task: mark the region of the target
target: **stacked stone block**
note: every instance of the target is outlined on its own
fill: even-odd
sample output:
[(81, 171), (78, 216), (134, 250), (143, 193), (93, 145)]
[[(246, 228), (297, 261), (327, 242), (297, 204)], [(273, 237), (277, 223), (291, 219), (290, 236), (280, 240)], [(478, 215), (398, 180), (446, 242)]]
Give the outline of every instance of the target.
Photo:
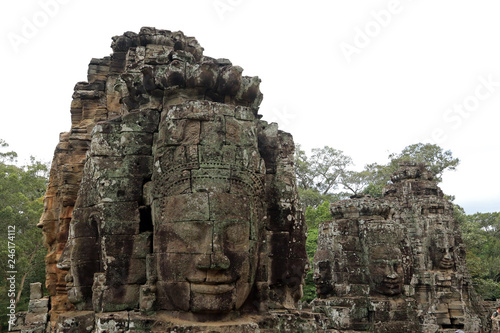
[(30, 299), (27, 312), (16, 313), (16, 326), (10, 328), (10, 332), (35, 333), (42, 333), (46, 331), (46, 327), (49, 319), (49, 297), (44, 297), (42, 284), (40, 282), (30, 283)]

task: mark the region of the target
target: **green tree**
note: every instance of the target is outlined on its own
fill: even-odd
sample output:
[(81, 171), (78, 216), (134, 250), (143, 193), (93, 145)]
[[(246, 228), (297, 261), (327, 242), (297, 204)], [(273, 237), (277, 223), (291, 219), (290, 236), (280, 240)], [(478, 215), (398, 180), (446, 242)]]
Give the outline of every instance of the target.
[[(8, 152), (0, 152), (0, 161), (4, 162), (5, 161), (10, 161), (10, 162), (14, 161), (17, 157), (17, 153), (16, 153), (12, 151)], [(0, 139), (0, 148), (7, 148), (9, 145), (2, 139)]]
[(454, 158), (450, 150), (444, 150), (440, 147), (434, 144), (428, 144), (418, 143), (407, 146), (399, 153), (392, 153), (388, 155), (389, 162), (384, 165), (373, 163), (366, 166), (362, 173), (366, 177), (360, 179), (364, 182), (358, 191), (364, 194), (369, 194), (374, 197), (378, 197), (382, 196), (382, 190), (384, 186), (390, 182), (391, 175), (399, 169), (399, 162), (408, 161), (423, 162), (427, 164), (430, 170), (434, 173), (436, 182), (439, 183), (442, 181), (442, 174), (446, 171), (452, 171), (456, 169), (460, 161), (458, 158)]
[(309, 302), (316, 298), (316, 289), (313, 277), (313, 259), (317, 248), (318, 232), (318, 226), (322, 223), (331, 220), (331, 217), (329, 208), (330, 204), (328, 201), (325, 201), (317, 207), (310, 206), (306, 208), (305, 216), (308, 227), (308, 232), (306, 244), (306, 250), (310, 263), (311, 268), (307, 273), (305, 280), (303, 300)]
[(318, 228), (319, 224), (331, 220), (330, 208), (330, 202), (325, 201), (317, 207), (308, 206), (305, 213), (305, 217), (308, 228)]
[(500, 212), (495, 212), (493, 213), (477, 213), (472, 215), (468, 215), (468, 219), (471, 223), (475, 223), (488, 233), (498, 239), (500, 239)]
[(371, 164), (367, 164), (362, 171), (349, 171), (345, 172), (341, 180), (342, 186), (356, 196), (362, 193), (366, 195), (368, 194), (374, 197), (380, 197), (382, 194), (382, 189), (388, 182), (392, 173), (389, 169), (389, 167), (373, 163)]
[(466, 256), (467, 266), (472, 278), (475, 289), (482, 298), (488, 300), (494, 300), (500, 297), (500, 236), (498, 232), (500, 213), (478, 213), (471, 215), (467, 215), (460, 206), (455, 206), (454, 216), (460, 225), (463, 239), (466, 246)]
[(297, 178), (299, 195), (304, 206), (304, 210), (307, 207), (317, 207), (325, 201), (332, 202), (348, 198), (349, 194), (338, 190), (342, 177), (347, 170), (348, 166), (352, 165), (352, 159), (341, 151), (327, 146), (320, 148), (316, 148), (312, 149), (312, 154), (309, 158), (299, 145), (297, 145), (295, 156), (295, 170)]
[(348, 199), (350, 194), (345, 192), (329, 193), (323, 196), (317, 189), (308, 189), (306, 190), (299, 187), (298, 190), (299, 196), (303, 205), (306, 209), (309, 207), (316, 208), (326, 201), (329, 202), (333, 202), (341, 200)]
[[(40, 229), (36, 227), (43, 210), (42, 198), (47, 184), (48, 167), (32, 157), (28, 165), (20, 166), (15, 165), (17, 153), (10, 151), (8, 152), (0, 152), (0, 227), (4, 234), (0, 250), (0, 268), (1, 272), (16, 271), (16, 307), (18, 311), (26, 310), (29, 299), (29, 283), (38, 281), (43, 282), (45, 278), (45, 274), (43, 238)], [(10, 299), (7, 295), (9, 287), (3, 278), (0, 282), (0, 307), (5, 309)], [(15, 245), (15, 254), (9, 252), (9, 246), (8, 241)], [(8, 240), (9, 225), (11, 230), (15, 229), (14, 237)], [(0, 147), (5, 148), (9, 147), (5, 141), (0, 140)], [(6, 325), (7, 317), (2, 315), (1, 322), (2, 326)], [(9, 267), (14, 262), (9, 262), (8, 259), (15, 260), (15, 268)]]
[(312, 154), (309, 158), (301, 148), (297, 145), (295, 160), (295, 170), (297, 177), (299, 188), (306, 190), (311, 189), (315, 189), (322, 195), (326, 195), (337, 189), (341, 178), (348, 166), (352, 165), (352, 159), (341, 151), (327, 146), (320, 148), (316, 148), (312, 149)]
[[(349, 192), (354, 195), (367, 194), (377, 197), (382, 196), (382, 188), (390, 182), (390, 177), (399, 167), (399, 162), (406, 161), (425, 162), (435, 175), (435, 179), (438, 183), (442, 181), (442, 174), (446, 171), (456, 169), (460, 162), (458, 158), (454, 158), (451, 150), (446, 150), (434, 144), (417, 143), (407, 146), (399, 153), (392, 153), (388, 155), (389, 162), (385, 165), (374, 163), (366, 165), (362, 171), (354, 171), (349, 169), (353, 164), (352, 159), (341, 151), (327, 146), (313, 149), (310, 157), (297, 145), (295, 160), (295, 168), (300, 194), (307, 206), (316, 207), (325, 200), (332, 201), (347, 198)], [(342, 185), (343, 192), (339, 190), (339, 185)]]
[(438, 183), (442, 181), (442, 176), (443, 172), (449, 170), (451, 171), (456, 169), (460, 162), (459, 158), (454, 158), (452, 152), (449, 150), (444, 151), (442, 148), (434, 144), (429, 144), (417, 143), (405, 147), (400, 154), (393, 153), (389, 155), (391, 173), (398, 169), (398, 163), (401, 161), (405, 161), (409, 160), (417, 162), (425, 162), (429, 167), (432, 172), (433, 172)]
[(318, 235), (318, 227), (309, 229), (307, 233), (306, 248), (309, 260), (310, 265), (305, 278), (305, 283), (303, 287), (303, 295), (302, 300), (308, 302), (314, 300), (317, 296), (315, 283), (313, 279), (314, 265), (313, 260), (315, 252), (316, 252)]
[(314, 188), (313, 174), (311, 170), (311, 163), (304, 150), (302, 150), (300, 144), (296, 144), (294, 163), (295, 171), (297, 179), (298, 187), (305, 190)]
[(316, 298), (316, 290), (313, 278), (313, 258), (317, 248), (318, 228), (319, 223), (330, 220), (329, 203), (335, 201), (348, 198), (348, 194), (344, 192), (335, 192), (339, 187), (342, 177), (346, 174), (348, 166), (352, 165), (352, 159), (339, 150), (326, 146), (322, 148), (318, 148), (312, 149), (312, 154), (309, 158), (304, 151), (297, 144), (295, 156), (295, 170), (297, 178), (299, 195), (304, 206), (305, 210), (305, 216), (308, 227), (308, 234), (306, 244), (306, 248), (310, 263), (310, 268), (306, 276), (303, 301), (310, 301)]

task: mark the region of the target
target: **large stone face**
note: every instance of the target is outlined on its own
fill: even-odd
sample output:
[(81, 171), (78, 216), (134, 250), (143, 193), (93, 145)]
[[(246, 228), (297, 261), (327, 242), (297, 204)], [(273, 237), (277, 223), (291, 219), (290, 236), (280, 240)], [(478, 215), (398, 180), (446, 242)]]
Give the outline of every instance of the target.
[(465, 266), (465, 252), (458, 225), (453, 216), (453, 206), (445, 198), (425, 165), (404, 161), (392, 178), (392, 184), (386, 186), (383, 198), (361, 198), (342, 201), (331, 205), (332, 221), (321, 225), (315, 262), (315, 277), (319, 299), (314, 301), (312, 309), (327, 313), (332, 327), (345, 330), (384, 332), (453, 332), (459, 328), (467, 332), (478, 332), (487, 326), (481, 322), (481, 310)]
[[(53, 328), (62, 331), (69, 319), (88, 321), (89, 313), (119, 313), (141, 311), (144, 315), (161, 312), (190, 321), (199, 321), (232, 319), (246, 313), (268, 313), (269, 309), (294, 310), (301, 296), (307, 258), (305, 250), (305, 225), (298, 203), (293, 166), (294, 144), (291, 135), (278, 130), (277, 125), (265, 123), (257, 113), (262, 98), (257, 77), (242, 76), (242, 68), (231, 64), (230, 60), (207, 58), (196, 40), (181, 33), (142, 27), (139, 34), (129, 32), (113, 38), (111, 57), (90, 61), (88, 81), (76, 84), (72, 107), (72, 127), (69, 133), (62, 134), (55, 155), (41, 223), (49, 253), (47, 260), (47, 286), (51, 295), (51, 319)], [(95, 320), (96, 327), (104, 320), (102, 316)]]

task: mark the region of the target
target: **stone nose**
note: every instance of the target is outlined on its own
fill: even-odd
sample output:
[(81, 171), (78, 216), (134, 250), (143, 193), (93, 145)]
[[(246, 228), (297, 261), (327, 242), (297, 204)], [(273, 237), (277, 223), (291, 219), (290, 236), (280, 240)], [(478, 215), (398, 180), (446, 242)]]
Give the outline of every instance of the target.
[(392, 265), (387, 265), (386, 270), (386, 278), (391, 279), (397, 279), (399, 276), (394, 266)]
[(214, 232), (212, 240), (212, 250), (210, 254), (203, 257), (199, 260), (197, 264), (197, 268), (203, 270), (227, 270), (230, 266), (230, 261), (228, 257), (224, 254), (224, 250), (222, 238), (218, 233)]
[(200, 258), (196, 264), (197, 269), (208, 271), (209, 270), (214, 270), (218, 271), (223, 270), (227, 270), (230, 266), (230, 260), (225, 254), (221, 252), (213, 253), (209, 255), (204, 255)]
[(445, 255), (444, 253), (443, 259), (451, 260), (452, 258), (452, 257), (449, 251), (446, 251)]
[(210, 257), (210, 269), (213, 270), (225, 270), (229, 268), (230, 266), (230, 261), (228, 257), (225, 254), (221, 252), (216, 252), (218, 253), (212, 253)]
[(212, 242), (212, 252), (210, 256), (210, 269), (215, 270), (223, 270), (228, 269), (230, 265), (230, 261), (228, 257), (224, 253), (224, 247), (222, 234), (221, 230), (214, 230)]

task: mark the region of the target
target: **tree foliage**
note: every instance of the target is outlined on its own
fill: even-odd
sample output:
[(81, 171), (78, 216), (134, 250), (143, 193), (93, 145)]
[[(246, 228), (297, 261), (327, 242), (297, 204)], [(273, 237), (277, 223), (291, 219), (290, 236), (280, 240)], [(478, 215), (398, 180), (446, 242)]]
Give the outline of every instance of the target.
[(333, 202), (341, 200), (348, 199), (349, 197), (349, 193), (344, 192), (330, 193), (323, 195), (316, 189), (308, 189), (306, 190), (299, 187), (298, 190), (301, 201), (305, 208), (309, 207), (313, 207), (315, 208), (321, 205), (325, 201), (329, 202)]
[[(17, 157), (17, 153), (13, 152), (14, 151), (10, 151), (8, 152), (0, 152), (0, 161), (2, 162), (7, 161), (11, 162), (15, 160)], [(7, 148), (9, 145), (2, 139), (0, 139), (0, 148)]]
[(474, 286), (476, 290), (483, 299), (494, 300), (500, 297), (500, 235), (499, 231), (500, 223), (500, 212), (490, 213), (478, 213), (470, 215), (466, 215), (461, 207), (455, 206), (455, 218), (459, 221), (463, 238), (467, 251), (466, 256), (467, 266), (472, 277)]
[(439, 184), (442, 180), (442, 176), (445, 171), (452, 171), (456, 169), (460, 161), (458, 158), (454, 158), (451, 150), (446, 150), (434, 144), (428, 144), (418, 143), (407, 146), (399, 153), (392, 153), (388, 155), (389, 162), (384, 165), (374, 163), (366, 165), (363, 171), (366, 174), (367, 180), (363, 182), (364, 186), (361, 191), (364, 194), (368, 194), (374, 197), (380, 197), (382, 194), (382, 189), (386, 184), (390, 183), (390, 178), (393, 173), (398, 170), (400, 162), (405, 161), (423, 162), (427, 164), (428, 168), (432, 171), (435, 176), (435, 181)]
[(305, 279), (305, 284), (303, 288), (303, 296), (302, 300), (308, 302), (309, 302), (316, 298), (317, 294), (316, 293), (316, 287), (313, 278), (313, 274), (314, 270), (313, 265), (313, 258), (316, 251), (317, 246), (318, 234), (318, 227), (312, 228), (308, 230), (306, 244), (306, 249), (308, 257), (310, 264)]
[(382, 194), (382, 189), (388, 182), (392, 173), (388, 166), (373, 163), (371, 164), (367, 164), (362, 171), (347, 171), (340, 180), (343, 187), (354, 195), (364, 194), (368, 194), (374, 197), (380, 197)]
[(348, 166), (352, 165), (352, 159), (339, 150), (326, 146), (322, 148), (313, 148), (310, 158), (300, 149), (300, 145), (297, 145), (295, 160), (297, 178), (299, 187), (305, 190), (314, 189), (318, 191), (321, 195), (326, 195), (337, 189), (341, 178)]
[(305, 213), (305, 217), (308, 228), (317, 228), (320, 223), (326, 222), (332, 220), (330, 212), (330, 202), (324, 200), (323, 203), (317, 207), (308, 206)]
[(417, 143), (407, 146), (399, 153), (392, 153), (388, 155), (388, 164), (371, 163), (366, 165), (362, 171), (356, 171), (349, 169), (353, 164), (352, 159), (341, 151), (327, 146), (313, 149), (310, 157), (297, 145), (295, 160), (295, 169), (301, 198), (306, 207), (311, 206), (316, 207), (326, 200), (331, 202), (348, 198), (351, 195), (367, 194), (379, 198), (382, 194), (382, 188), (390, 182), (390, 177), (399, 168), (399, 162), (408, 160), (426, 163), (430, 169), (435, 175), (435, 179), (438, 183), (442, 181), (442, 174), (446, 171), (454, 171), (459, 164), (459, 159), (454, 157), (450, 150), (446, 150), (434, 144)]
[(399, 162), (409, 160), (417, 162), (423, 162), (427, 164), (430, 169), (434, 174), (437, 181), (441, 183), (443, 172), (448, 170), (452, 171), (456, 169), (460, 161), (458, 158), (454, 158), (452, 152), (449, 150), (444, 151), (442, 148), (434, 144), (429, 144), (417, 143), (405, 147), (400, 154), (393, 153), (388, 156), (390, 160), (391, 173), (396, 170), (397, 170)]
[[(43, 239), (41, 230), (36, 227), (43, 210), (42, 198), (47, 184), (48, 166), (32, 158), (27, 165), (19, 166), (15, 165), (17, 153), (10, 151), (8, 152), (0, 152), (0, 228), (4, 234), (0, 250), (0, 270), (4, 272), (16, 270), (16, 294), (17, 304), (15, 308), (19, 311), (26, 310), (29, 299), (29, 284), (33, 282), (43, 282), (45, 278), (45, 267), (44, 262), (45, 250), (42, 243)], [(6, 308), (11, 297), (7, 297), (9, 287), (3, 278), (0, 282), (0, 307)], [(15, 238), (10, 242), (15, 244), (15, 254), (9, 253), (7, 233), (8, 226), (15, 226)], [(6, 259), (15, 259), (15, 270), (6, 265), (13, 264)], [(5, 149), (9, 145), (4, 141), (0, 139), (0, 147)], [(7, 316), (1, 319), (2, 326), (6, 325)]]
[(318, 224), (331, 220), (331, 217), (329, 209), (329, 201), (325, 201), (317, 207), (308, 206), (306, 209), (305, 216), (308, 227), (308, 232), (306, 244), (306, 250), (310, 263), (311, 268), (307, 273), (305, 281), (303, 300), (309, 302), (316, 298), (316, 289), (313, 277), (313, 259), (317, 248), (318, 232)]

